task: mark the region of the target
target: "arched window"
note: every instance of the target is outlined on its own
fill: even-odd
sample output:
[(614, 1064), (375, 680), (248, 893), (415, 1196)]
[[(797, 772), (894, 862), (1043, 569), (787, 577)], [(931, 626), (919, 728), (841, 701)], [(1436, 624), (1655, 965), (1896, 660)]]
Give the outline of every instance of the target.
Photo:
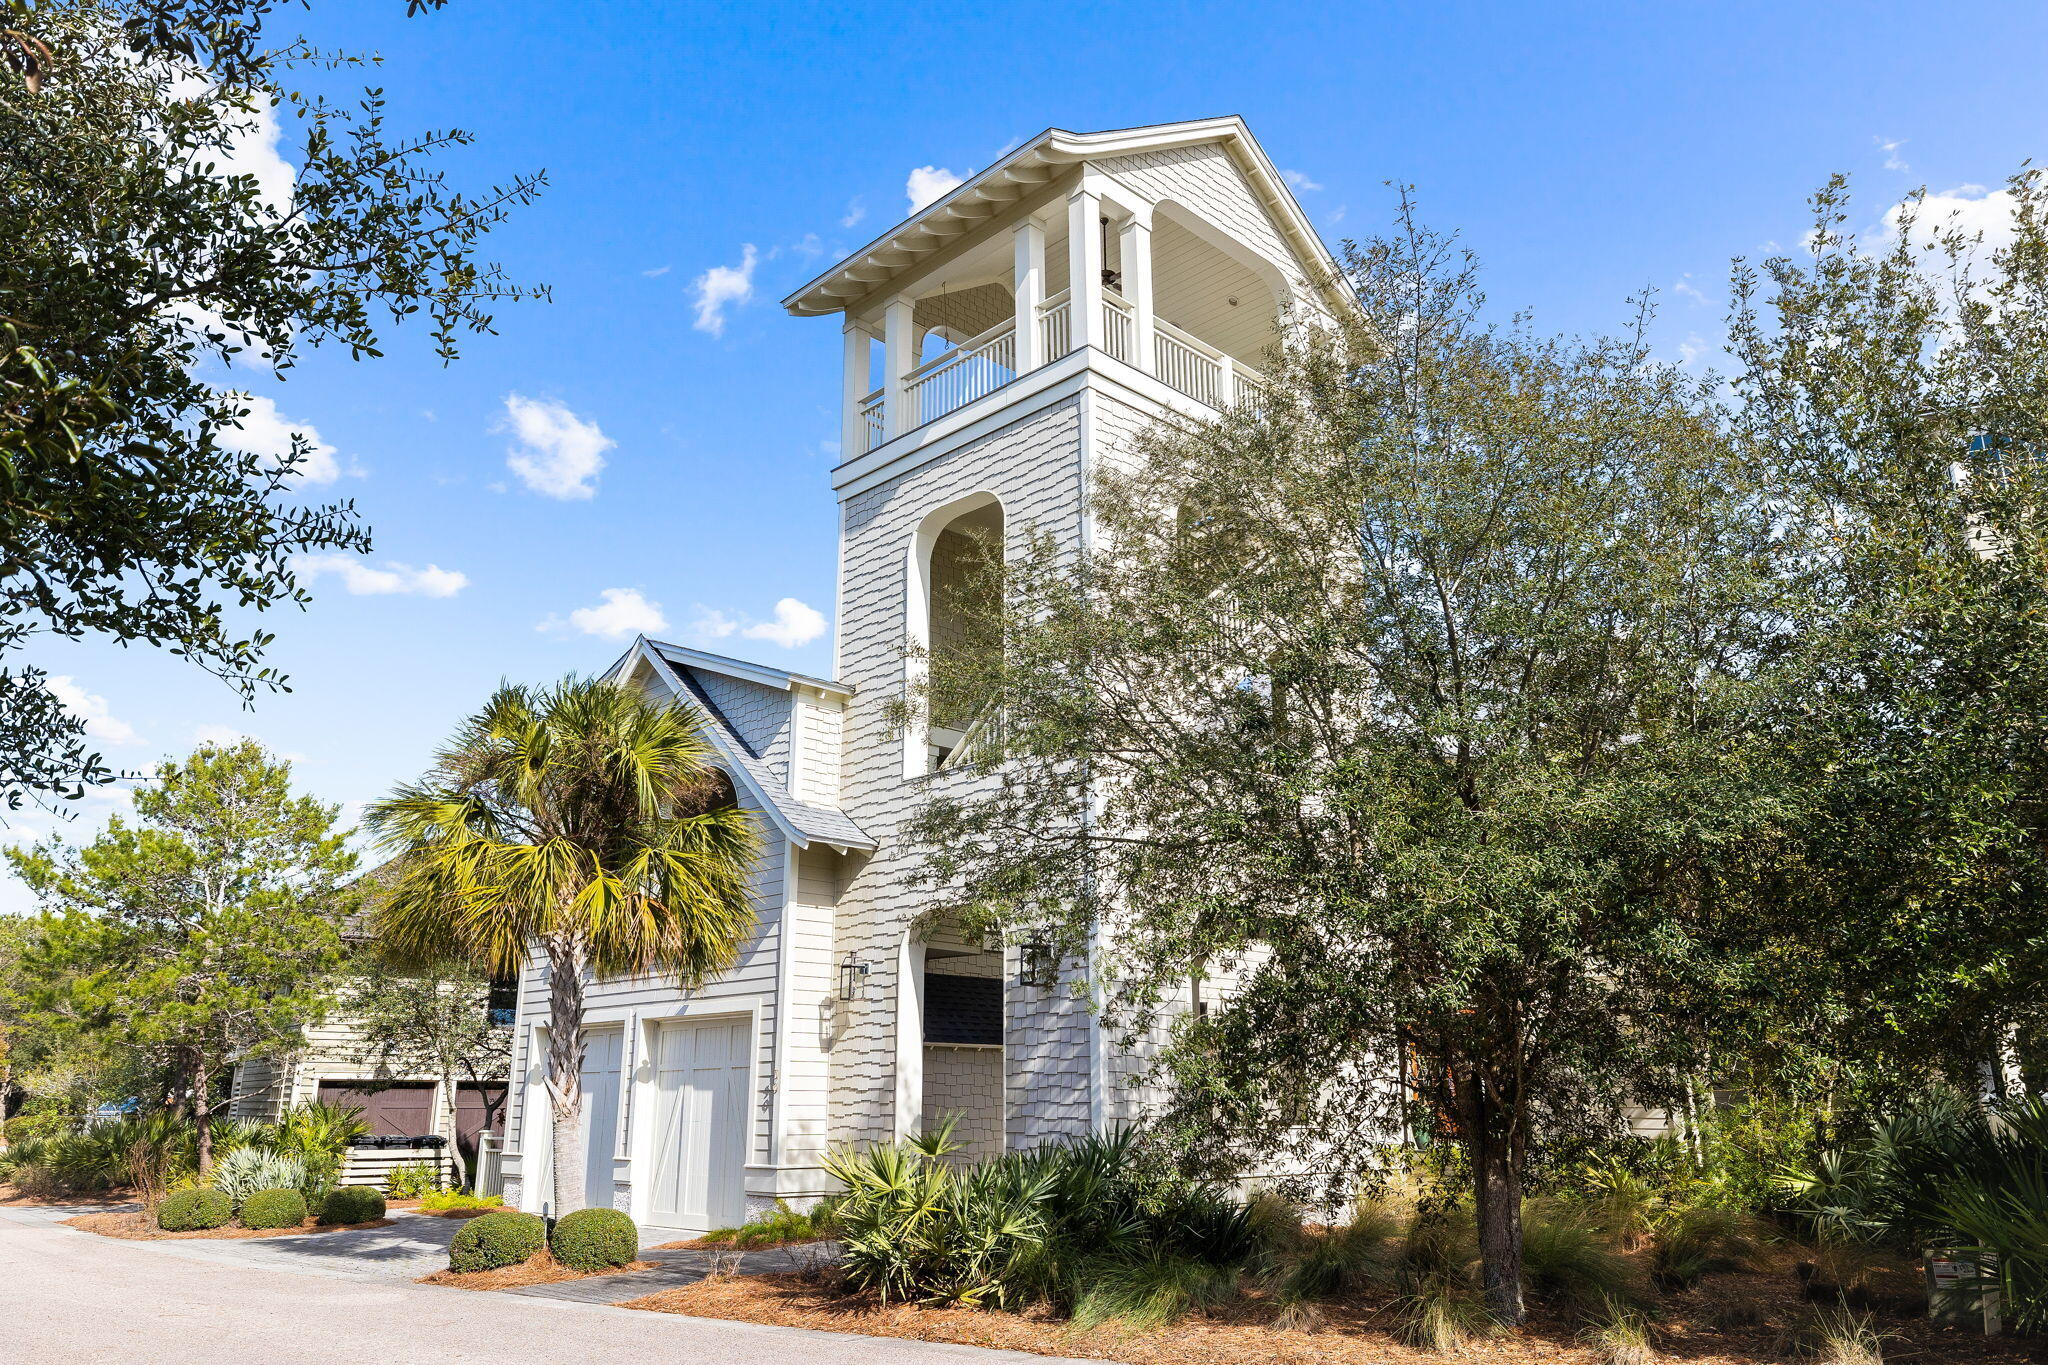
[(912, 599), (913, 688), (923, 692), (924, 732), (915, 738), (907, 769), (912, 773), (936, 771), (967, 760), (977, 736), (987, 726), (988, 669), (1000, 651), (1005, 521), (1001, 505), (990, 495), (980, 495), (946, 506), (930, 516), (918, 537), (914, 582), (921, 590)]

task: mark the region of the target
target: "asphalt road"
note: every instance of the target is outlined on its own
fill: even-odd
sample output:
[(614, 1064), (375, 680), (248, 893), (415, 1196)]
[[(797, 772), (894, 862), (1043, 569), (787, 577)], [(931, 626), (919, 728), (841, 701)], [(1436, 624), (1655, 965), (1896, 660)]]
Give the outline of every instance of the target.
[(123, 1242), (0, 1213), (0, 1363), (83, 1365), (100, 1362), (201, 1362), (208, 1365), (284, 1365), (291, 1362), (402, 1362), (411, 1365), (485, 1361), (495, 1365), (554, 1365), (589, 1360), (738, 1365), (783, 1361), (815, 1365), (1047, 1365), (1046, 1358), (966, 1347), (814, 1332), (413, 1284), (402, 1280), (312, 1273), (198, 1259), (168, 1252), (180, 1243)]

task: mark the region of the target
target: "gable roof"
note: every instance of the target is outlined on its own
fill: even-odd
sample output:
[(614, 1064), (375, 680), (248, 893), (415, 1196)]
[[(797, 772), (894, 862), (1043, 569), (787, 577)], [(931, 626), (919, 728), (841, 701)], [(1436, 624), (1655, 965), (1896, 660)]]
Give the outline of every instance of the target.
[[(757, 758), (697, 682), (680, 663), (688, 662), (687, 656), (673, 661), (668, 655), (697, 656), (701, 652), (659, 644), (642, 635), (606, 675), (622, 678), (636, 660), (645, 659), (671, 692), (677, 703), (691, 710), (724, 769), (785, 838), (803, 848), (815, 842), (842, 849), (874, 850), (878, 845), (841, 811), (796, 799), (764, 760)], [(804, 678), (806, 684), (847, 691), (836, 684)], [(706, 659), (737, 665), (745, 662), (701, 654)], [(802, 675), (784, 674), (785, 679), (799, 679)], [(760, 673), (773, 674), (776, 670), (760, 669)]]
[(1086, 134), (1048, 128), (786, 297), (781, 304), (794, 315), (817, 316), (842, 311), (896, 278), (911, 273), (926, 258), (996, 216), (1007, 205), (1033, 192), (1073, 165), (1112, 157), (1211, 143), (1224, 145), (1297, 256), (1317, 274), (1335, 280), (1340, 270), (1285, 182), (1237, 115)]

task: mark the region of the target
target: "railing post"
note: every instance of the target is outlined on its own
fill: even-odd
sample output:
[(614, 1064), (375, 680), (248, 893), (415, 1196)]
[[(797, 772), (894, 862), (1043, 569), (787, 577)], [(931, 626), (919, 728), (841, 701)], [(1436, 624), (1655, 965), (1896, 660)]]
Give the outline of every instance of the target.
[(1099, 195), (1086, 188), (1081, 188), (1068, 199), (1069, 298), (1068, 321), (1070, 350), (1102, 345), (1103, 261)]
[(891, 439), (917, 426), (916, 414), (909, 413), (906, 378), (916, 364), (913, 337), (914, 300), (899, 295), (885, 306), (884, 341), (885, 439)]
[(1156, 374), (1153, 274), (1149, 211), (1132, 212), (1120, 230), (1122, 293), (1132, 308), (1133, 343), (1130, 361), (1147, 374)]
[(1222, 357), (1218, 367), (1218, 391), (1219, 407), (1226, 411), (1233, 407), (1236, 401), (1237, 385), (1236, 361), (1226, 353)]
[(866, 423), (861, 411), (863, 401), (871, 390), (869, 371), (871, 338), (849, 315), (843, 329), (843, 413), (841, 447), (841, 461), (864, 453), (866, 446)]
[(1044, 297), (1045, 255), (1043, 226), (1034, 219), (1028, 219), (1014, 228), (1015, 372), (1021, 375), (1036, 369), (1046, 361), (1041, 349), (1039, 314)]

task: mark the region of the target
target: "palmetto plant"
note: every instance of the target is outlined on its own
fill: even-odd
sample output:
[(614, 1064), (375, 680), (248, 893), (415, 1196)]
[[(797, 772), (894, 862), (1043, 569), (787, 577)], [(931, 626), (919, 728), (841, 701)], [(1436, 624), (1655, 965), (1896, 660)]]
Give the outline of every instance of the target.
[(459, 731), (421, 783), (400, 788), (368, 812), (368, 823), (398, 863), (398, 877), (373, 914), (383, 952), (400, 964), (465, 961), (494, 974), (513, 975), (533, 951), (546, 961), (550, 994), (548, 1053), (557, 1213), (580, 1208), (584, 1164), (580, 1083), (585, 978), (665, 971), (692, 985), (732, 964), (755, 924), (749, 884), (761, 850), (757, 831), (712, 763), (711, 751), (689, 715), (622, 685), (573, 677), (549, 689), (504, 686)]
[(250, 1146), (236, 1149), (225, 1156), (215, 1165), (210, 1177), (213, 1186), (232, 1201), (237, 1209), (251, 1196), (261, 1191), (280, 1189), (300, 1189), (306, 1178), (305, 1162), (301, 1157), (260, 1147)]

